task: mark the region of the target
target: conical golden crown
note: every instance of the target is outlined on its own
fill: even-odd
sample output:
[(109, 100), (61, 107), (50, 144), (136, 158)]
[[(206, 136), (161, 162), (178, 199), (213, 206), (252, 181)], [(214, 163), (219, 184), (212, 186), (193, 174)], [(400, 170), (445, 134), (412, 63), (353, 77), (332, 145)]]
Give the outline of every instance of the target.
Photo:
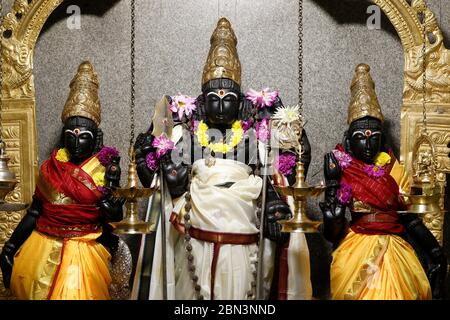
[(351, 88), (351, 101), (348, 110), (348, 125), (354, 121), (362, 118), (368, 116), (378, 119), (383, 122), (384, 121), (384, 117), (381, 111), (381, 108), (376, 95), (374, 82), (370, 74), (370, 67), (366, 64), (359, 64), (355, 70), (355, 75), (352, 81)]
[(99, 83), (97, 75), (91, 63), (86, 61), (81, 63), (75, 76), (70, 84), (70, 92), (61, 117), (62, 121), (65, 122), (69, 117), (80, 116), (90, 119), (95, 122), (98, 127), (101, 121), (101, 109), (98, 92), (99, 88)]
[(203, 85), (210, 80), (222, 78), (227, 78), (232, 80), (239, 85), (241, 84), (241, 67), (237, 51), (237, 39), (229, 21), (223, 17), (218, 21), (217, 26), (212, 35), (210, 41), (211, 45), (206, 64), (203, 71), (202, 84)]

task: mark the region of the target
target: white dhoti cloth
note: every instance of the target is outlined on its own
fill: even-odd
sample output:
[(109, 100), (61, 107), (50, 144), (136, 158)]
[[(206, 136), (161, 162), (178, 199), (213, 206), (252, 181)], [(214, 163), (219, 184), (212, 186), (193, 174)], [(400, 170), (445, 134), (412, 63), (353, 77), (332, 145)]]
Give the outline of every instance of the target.
[[(258, 234), (256, 210), (256, 203), (262, 188), (262, 178), (250, 174), (252, 169), (244, 164), (232, 160), (222, 159), (217, 159), (214, 166), (208, 167), (203, 159), (195, 162), (193, 166), (193, 176), (190, 189), (192, 209), (189, 213), (192, 227), (200, 230), (221, 233), (248, 234)], [(252, 289), (252, 281), (256, 281), (253, 273), (256, 269), (258, 247), (255, 243), (247, 245), (237, 245), (225, 244), (221, 245), (215, 272), (214, 291), (214, 299), (247, 299), (247, 293)], [(184, 238), (180, 237), (175, 228), (167, 226), (170, 230), (167, 248), (168, 260), (173, 261), (173, 267), (168, 272), (168, 299), (196, 299), (194, 287), (188, 267), (187, 255)], [(196, 269), (195, 273), (198, 277), (198, 284), (201, 288), (200, 292), (206, 300), (211, 298), (211, 267), (214, 254), (214, 243), (199, 240), (192, 238), (190, 241)], [(155, 256), (151, 282), (150, 299), (161, 299), (161, 260)], [(186, 202), (182, 199), (175, 205), (174, 212), (180, 211)], [(227, 182), (234, 182), (230, 188), (216, 186)], [(157, 239), (155, 254), (158, 255), (160, 244)]]
[[(262, 178), (250, 174), (252, 168), (242, 163), (225, 159), (216, 159), (215, 166), (207, 167), (203, 158), (196, 161), (193, 166), (193, 176), (190, 189), (191, 201), (190, 221), (193, 228), (217, 233), (256, 234), (260, 231), (256, 226), (258, 219), (256, 215), (257, 207), (256, 202), (262, 190)], [(216, 266), (213, 292), (215, 300), (238, 300), (247, 299), (247, 293), (253, 289), (252, 282), (256, 280), (254, 274), (258, 257), (258, 247), (256, 243), (247, 245), (239, 245), (225, 244), (221, 245)], [(196, 299), (195, 289), (188, 267), (186, 244), (184, 238), (169, 221), (172, 213), (180, 213), (185, 204), (185, 200), (182, 196), (174, 205), (168, 202), (165, 209), (167, 234), (166, 243), (167, 265), (168, 299)], [(288, 256), (289, 274), (288, 299), (309, 299), (311, 295), (311, 286), (309, 276), (309, 255), (304, 234), (293, 236), (290, 243)], [(195, 271), (204, 299), (211, 299), (211, 268), (214, 255), (214, 243), (191, 238), (192, 252), (194, 259)], [(150, 287), (149, 299), (162, 299), (162, 260), (160, 227), (158, 228), (155, 247)], [(263, 253), (264, 265), (264, 286), (266, 298), (269, 292), (273, 273), (274, 258), (273, 253), (274, 243), (266, 239)], [(217, 186), (227, 182), (234, 182), (230, 188)]]

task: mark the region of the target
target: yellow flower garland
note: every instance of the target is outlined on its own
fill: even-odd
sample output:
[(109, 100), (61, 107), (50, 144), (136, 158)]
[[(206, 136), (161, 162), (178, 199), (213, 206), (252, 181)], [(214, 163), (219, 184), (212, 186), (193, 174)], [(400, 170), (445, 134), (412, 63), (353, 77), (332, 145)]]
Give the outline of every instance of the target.
[(56, 155), (55, 157), (58, 161), (63, 162), (68, 162), (70, 160), (71, 156), (67, 149), (66, 148), (62, 148), (58, 150)]
[(217, 143), (209, 143), (209, 137), (207, 132), (209, 128), (207, 124), (202, 121), (198, 124), (196, 135), (199, 143), (202, 147), (207, 147), (212, 151), (216, 153), (227, 153), (239, 144), (243, 138), (244, 132), (242, 126), (241, 121), (237, 120), (232, 125), (231, 129), (233, 134), (231, 138), (229, 143), (225, 144), (221, 142)]
[(99, 173), (95, 173), (92, 177), (94, 181), (94, 183), (98, 186), (104, 187), (105, 185), (105, 173), (97, 172)]
[(383, 152), (379, 152), (374, 161), (374, 164), (379, 167), (383, 167), (385, 165), (390, 163), (391, 162), (391, 158), (388, 153)]

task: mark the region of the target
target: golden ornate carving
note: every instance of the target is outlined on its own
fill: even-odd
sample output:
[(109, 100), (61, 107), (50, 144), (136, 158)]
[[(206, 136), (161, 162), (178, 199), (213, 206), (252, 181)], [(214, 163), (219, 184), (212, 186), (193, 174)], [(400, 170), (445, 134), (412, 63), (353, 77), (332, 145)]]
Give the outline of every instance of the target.
[[(36, 176), (38, 170), (35, 107), (35, 92), (33, 80), (33, 56), (36, 40), (49, 15), (61, 4), (63, 0), (15, 0), (12, 9), (2, 20), (0, 26), (0, 35), (2, 39), (2, 45), (0, 51), (3, 61), (2, 67), (3, 83), (0, 89), (3, 106), (2, 116), (3, 132), (7, 150), (11, 157), (10, 168), (15, 172), (19, 182), (14, 191), (8, 195), (7, 201), (14, 202), (30, 202), (34, 191)], [(0, 212), (0, 250), (5, 241), (9, 238), (24, 212)], [(8, 292), (4, 289), (0, 275), (0, 299), (7, 297)]]
[[(441, 190), (440, 208), (444, 210), (444, 201), (446, 181), (446, 173), (450, 173), (450, 160), (447, 155), (450, 151), (448, 147), (450, 132), (450, 75), (450, 52), (444, 45), (442, 33), (439, 28), (435, 15), (427, 7), (424, 0), (413, 0), (409, 3), (405, 0), (371, 0), (385, 12), (397, 31), (403, 46), (405, 59), (404, 72), (404, 82), (403, 105), (401, 111), (401, 149), (400, 160), (410, 172), (411, 170), (413, 145), (421, 132), (422, 123), (423, 85), (423, 66), (422, 51), (425, 38), (426, 44), (427, 115), (427, 122), (428, 132), (436, 148), (437, 168), (437, 183)], [(443, 239), (443, 211), (438, 213), (424, 217), (424, 221), (441, 244)], [(424, 38), (424, 29), (426, 34)]]
[(392, 23), (400, 38), (405, 52), (410, 50), (413, 47), (422, 43), (421, 30), (420, 22), (416, 14), (413, 9), (406, 0), (371, 0), (380, 7)]
[(218, 21), (217, 26), (212, 35), (210, 41), (211, 45), (207, 60), (203, 72), (202, 81), (202, 85), (209, 81), (209, 80), (221, 78), (228, 78), (240, 85), (241, 83), (241, 67), (237, 51), (237, 39), (229, 21), (225, 18), (222, 18)]
[(366, 64), (359, 64), (355, 69), (355, 74), (351, 86), (351, 101), (348, 110), (348, 124), (350, 124), (354, 121), (362, 118), (368, 116), (378, 119), (383, 122), (384, 121), (384, 117), (381, 111), (381, 108), (376, 95), (374, 82), (370, 74), (370, 67)]
[(69, 118), (75, 116), (81, 116), (90, 119), (95, 122), (98, 127), (101, 121), (101, 110), (98, 93), (99, 83), (97, 75), (91, 63), (86, 61), (81, 63), (75, 76), (70, 84), (70, 92), (61, 116), (62, 122), (64, 122)]
[[(419, 15), (424, 11), (423, 18), (424, 22), (423, 27), (427, 35), (426, 40), (426, 70), (427, 92), (427, 102), (450, 103), (450, 51), (445, 48), (443, 35), (438, 26), (437, 20), (434, 14), (424, 5), (423, 0), (413, 2), (413, 10)], [(423, 40), (421, 44), (415, 46), (406, 52), (405, 59), (405, 77), (404, 100), (413, 102), (423, 100), (423, 60), (422, 56), (423, 44)]]

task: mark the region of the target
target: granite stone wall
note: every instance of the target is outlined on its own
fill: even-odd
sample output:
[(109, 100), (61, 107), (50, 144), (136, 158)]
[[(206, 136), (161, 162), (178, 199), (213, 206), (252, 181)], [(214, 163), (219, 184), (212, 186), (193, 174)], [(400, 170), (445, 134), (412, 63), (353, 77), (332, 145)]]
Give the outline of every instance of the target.
[[(164, 94), (174, 95), (180, 93), (196, 96), (200, 93), (202, 71), (209, 48), (209, 39), (219, 17), (224, 15), (231, 21), (238, 39), (238, 50), (242, 66), (242, 89), (268, 87), (279, 90), (284, 104), (297, 104), (297, 54), (298, 44), (297, 25), (298, 1), (289, 0), (137, 0), (136, 5), (136, 134), (147, 129), (155, 102)], [(368, 0), (304, 0), (304, 115), (307, 120), (306, 129), (313, 149), (313, 158), (308, 179), (312, 183), (318, 183), (322, 178), (322, 156), (339, 142), (346, 127), (347, 108), (350, 96), (350, 84), (355, 66), (362, 62), (370, 65), (394, 149), (398, 155), (399, 147), (400, 110), (402, 95), (403, 52), (400, 41), (390, 22), (383, 17), (380, 30), (370, 30), (366, 27)], [(34, 69), (37, 105), (37, 122), (40, 163), (47, 157), (59, 137), (61, 126), (60, 115), (69, 91), (68, 85), (81, 61), (90, 59), (99, 74), (102, 109), (102, 125), (107, 145), (117, 146), (122, 151), (122, 171), (126, 173), (129, 137), (130, 47), (130, 0), (67, 0), (49, 17), (35, 49)], [(329, 280), (330, 246), (318, 235), (307, 236), (310, 243), (314, 291), (316, 298), (327, 298), (329, 294)], [(445, 34), (450, 36), (450, 8), (445, 0), (427, 0), (436, 15)], [(67, 7), (75, 5), (81, 9), (81, 29), (69, 29)], [(317, 205), (310, 204), (313, 216), (320, 218)]]

